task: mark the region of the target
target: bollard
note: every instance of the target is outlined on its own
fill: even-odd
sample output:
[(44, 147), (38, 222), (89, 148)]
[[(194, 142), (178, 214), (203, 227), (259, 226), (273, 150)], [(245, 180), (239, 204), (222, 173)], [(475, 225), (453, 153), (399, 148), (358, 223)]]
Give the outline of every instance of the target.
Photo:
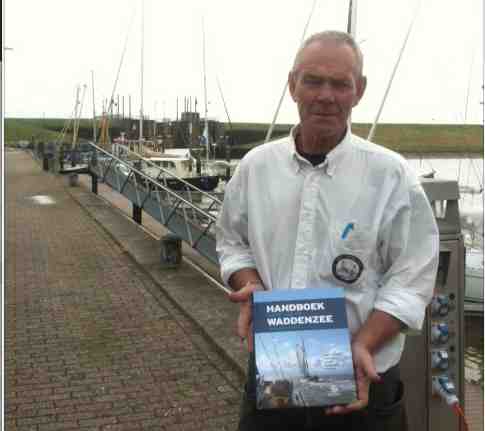
[(49, 169), (49, 161), (48, 156), (44, 154), (43, 157), (43, 169), (44, 171), (48, 171)]
[(69, 178), (69, 186), (72, 187), (77, 187), (79, 183), (79, 181), (78, 174), (70, 174), (68, 178)]
[(169, 233), (165, 235), (160, 239), (161, 249), (161, 263), (162, 267), (167, 268), (176, 268), (180, 265), (182, 258), (182, 250), (181, 239), (177, 236)]
[(98, 194), (98, 177), (96, 173), (92, 172), (91, 173), (91, 187), (92, 193)]
[(140, 207), (134, 203), (132, 205), (132, 217), (135, 222), (139, 224), (142, 224), (142, 208)]

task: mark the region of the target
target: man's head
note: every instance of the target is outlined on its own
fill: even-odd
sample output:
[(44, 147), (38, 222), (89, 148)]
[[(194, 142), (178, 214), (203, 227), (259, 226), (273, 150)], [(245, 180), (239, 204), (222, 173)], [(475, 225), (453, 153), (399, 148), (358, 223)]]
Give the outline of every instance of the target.
[(297, 53), (292, 70), (289, 74), (289, 85), (291, 96), (298, 106), (301, 127), (304, 135), (310, 136), (336, 145), (340, 140), (345, 132), (352, 108), (358, 104), (365, 90), (366, 80), (363, 74), (363, 59), (360, 49), (352, 37), (346, 33), (334, 31), (325, 31), (314, 35), (307, 39)]

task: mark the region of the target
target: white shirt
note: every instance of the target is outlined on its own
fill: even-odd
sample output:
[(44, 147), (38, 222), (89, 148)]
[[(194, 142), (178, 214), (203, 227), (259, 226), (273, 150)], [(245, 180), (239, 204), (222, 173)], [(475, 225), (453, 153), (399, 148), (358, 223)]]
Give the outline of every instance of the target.
[[(439, 256), (439, 234), (432, 210), (418, 179), (404, 159), (398, 154), (353, 135), (349, 129), (343, 140), (328, 154), (324, 162), (314, 167), (296, 152), (293, 127), (289, 137), (259, 146), (246, 154), (226, 188), (225, 197), (216, 228), (218, 252), (223, 280), (226, 284), (233, 273), (243, 268), (256, 268), (266, 289), (301, 289), (320, 280), (328, 280), (344, 288), (350, 333), (356, 333), (373, 309), (379, 309), (399, 319), (410, 329), (421, 329), (426, 309), (432, 295)], [(405, 335), (400, 333), (375, 354), (374, 359), (379, 373), (398, 363), (404, 346)]]

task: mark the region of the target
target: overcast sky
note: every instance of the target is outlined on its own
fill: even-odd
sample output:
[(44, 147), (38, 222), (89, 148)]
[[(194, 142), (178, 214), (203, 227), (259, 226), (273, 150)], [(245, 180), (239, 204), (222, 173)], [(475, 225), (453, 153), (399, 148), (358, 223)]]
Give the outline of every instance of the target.
[[(144, 113), (152, 118), (175, 117), (177, 95), (181, 111), (184, 96), (198, 97), (198, 111), (204, 112), (202, 37), (202, 17), (204, 17), (206, 37), (206, 70), (209, 117), (227, 121), (217, 83), (219, 79), (232, 121), (271, 122), (314, 0), (283, 1), (279, 0), (181, 0), (175, 1), (145, 0), (144, 73)], [(7, 117), (68, 117), (73, 111), (77, 85), (87, 84), (82, 116), (91, 118), (93, 110), (91, 71), (94, 71), (96, 113), (100, 113), (103, 99), (111, 96), (125, 39), (128, 35), (126, 52), (115, 93), (125, 97), (125, 114), (128, 115), (128, 96), (131, 95), (133, 116), (140, 113), (141, 0), (4, 0), (4, 45), (13, 49), (5, 52), (5, 112)], [(483, 113), (483, 19), (482, 0), (422, 0), (414, 26), (381, 117), (381, 122), (410, 123), (482, 123)], [(358, 0), (357, 40), (363, 41), (364, 71), (368, 78), (367, 92), (352, 116), (354, 122), (373, 122), (408, 28), (419, 0)], [(326, 29), (346, 29), (348, 1), (342, 0), (318, 0), (307, 35)], [(287, 93), (278, 118), (279, 123), (297, 122), (297, 110)]]

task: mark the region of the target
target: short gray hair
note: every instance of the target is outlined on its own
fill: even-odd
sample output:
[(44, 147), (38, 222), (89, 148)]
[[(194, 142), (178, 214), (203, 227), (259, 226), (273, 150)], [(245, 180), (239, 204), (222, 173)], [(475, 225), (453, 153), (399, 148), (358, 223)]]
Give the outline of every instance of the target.
[(300, 47), (295, 57), (292, 71), (295, 72), (297, 67), (299, 64), (301, 59), (302, 53), (307, 46), (314, 42), (323, 42), (332, 41), (341, 44), (345, 44), (349, 46), (355, 54), (357, 65), (358, 78), (363, 76), (363, 55), (355, 39), (348, 33), (340, 31), (329, 30), (314, 34), (305, 40)]

